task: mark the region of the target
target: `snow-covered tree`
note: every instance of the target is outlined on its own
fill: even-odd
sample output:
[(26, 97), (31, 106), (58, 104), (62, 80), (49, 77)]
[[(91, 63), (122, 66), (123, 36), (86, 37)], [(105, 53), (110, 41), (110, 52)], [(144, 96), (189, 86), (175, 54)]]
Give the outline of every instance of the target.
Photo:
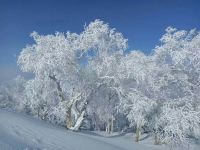
[[(30, 35), (34, 38), (35, 42), (32, 46), (28, 46), (22, 50), (17, 63), (21, 66), (22, 71), (30, 72), (34, 74), (35, 76), (33, 80), (29, 82), (27, 89), (28, 91), (28, 95), (31, 105), (33, 104), (37, 109), (47, 112), (51, 109), (52, 105), (55, 106), (61, 102), (67, 102), (66, 109), (67, 127), (70, 128), (74, 125), (76, 127), (76, 121), (80, 116), (84, 116), (85, 109), (87, 104), (89, 100), (87, 97), (92, 90), (91, 89), (91, 84), (88, 84), (82, 75), (82, 65), (79, 60), (84, 57), (88, 62), (91, 57), (90, 51), (94, 51), (95, 55), (98, 55), (100, 59), (106, 58), (106, 55), (123, 50), (126, 46), (126, 41), (121, 34), (112, 29), (106, 24), (99, 20), (95, 20), (95, 21), (89, 24), (82, 33), (78, 34), (66, 32), (68, 34), (58, 33), (54, 35), (45, 35), (47, 36), (38, 35), (35, 31)], [(75, 122), (73, 124), (72, 117), (72, 112), (75, 118)], [(79, 103), (79, 106), (76, 104)]]
[(25, 103), (25, 97), (24, 93), (26, 84), (26, 80), (23, 77), (19, 76), (14, 79), (10, 81), (3, 83), (0, 86), (0, 108), (4, 108), (13, 110), (18, 111), (24, 111)]
[(188, 143), (190, 138), (198, 138), (199, 136), (200, 131), (199, 127), (200, 123), (200, 112), (195, 110), (193, 106), (182, 99), (178, 100), (176, 100), (168, 102), (165, 103), (162, 108), (159, 120), (157, 120), (157, 124), (160, 128), (160, 132), (158, 132), (158, 137), (161, 142), (173, 145), (181, 145), (186, 144)]
[(121, 73), (120, 78), (121, 79), (122, 97), (120, 100), (119, 111), (121, 111), (125, 113), (126, 114), (131, 126), (135, 127), (136, 129), (136, 141), (138, 142), (140, 139), (140, 135), (142, 131), (142, 127), (143, 128), (149, 125), (149, 119), (151, 116), (156, 106), (156, 101), (155, 103), (151, 82), (151, 75), (154, 68), (154, 64), (150, 56), (147, 56), (141, 52), (137, 51), (133, 51), (125, 57), (122, 61), (123, 61), (122, 66), (120, 66)]
[(155, 121), (156, 134), (157, 132), (162, 136), (158, 138), (164, 139), (165, 143), (179, 144), (185, 142), (187, 138), (192, 136), (198, 138), (200, 126), (199, 121), (199, 108), (198, 110), (199, 102), (199, 75), (199, 67), (200, 37), (199, 33), (194, 30), (188, 31), (178, 31), (175, 29), (170, 27), (166, 29), (166, 33), (161, 39), (162, 44), (155, 48), (154, 56), (157, 67), (158, 68), (155, 77), (154, 86), (157, 99), (157, 103), (161, 104), (159, 110), (160, 108), (160, 113)]

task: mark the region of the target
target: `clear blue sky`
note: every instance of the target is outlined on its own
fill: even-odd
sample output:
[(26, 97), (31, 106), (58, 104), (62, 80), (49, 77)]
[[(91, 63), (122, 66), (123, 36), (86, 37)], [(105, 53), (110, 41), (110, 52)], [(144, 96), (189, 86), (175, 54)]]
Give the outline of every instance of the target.
[(200, 0), (97, 0), (22, 0), (0, 0), (0, 81), (9, 79), (19, 74), (16, 63), (17, 57), (24, 46), (33, 42), (29, 36), (32, 31), (36, 31), (42, 34), (48, 34), (57, 31), (65, 32), (69, 30), (73, 32), (81, 32), (85, 23), (87, 24), (95, 19), (100, 19), (110, 24), (111, 27), (115, 27), (118, 31), (122, 32), (125, 37), (129, 39), (129, 49), (139, 49), (147, 53), (151, 52), (151, 50), (158, 42), (158, 40), (164, 32), (164, 29), (168, 26), (172, 26), (181, 29), (190, 29), (195, 28), (200, 29)]

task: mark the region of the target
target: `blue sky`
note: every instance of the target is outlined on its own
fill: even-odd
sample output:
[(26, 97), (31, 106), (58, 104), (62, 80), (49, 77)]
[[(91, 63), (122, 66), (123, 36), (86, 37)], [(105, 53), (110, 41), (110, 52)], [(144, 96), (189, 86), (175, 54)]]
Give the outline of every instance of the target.
[(81, 32), (85, 23), (87, 24), (96, 19), (100, 19), (110, 24), (111, 27), (115, 27), (118, 31), (122, 32), (125, 37), (129, 39), (129, 49), (139, 49), (149, 54), (156, 44), (159, 44), (159, 39), (164, 32), (164, 29), (168, 26), (172, 26), (181, 29), (190, 29), (195, 28), (200, 29), (200, 0), (97, 0), (30, 0), (0, 0), (0, 81), (11, 79), (20, 73), (16, 64), (17, 57), (22, 49), (28, 44), (33, 42), (29, 35), (32, 31), (36, 31), (42, 34), (48, 34), (53, 33), (56, 31), (65, 32), (69, 30), (72, 32)]

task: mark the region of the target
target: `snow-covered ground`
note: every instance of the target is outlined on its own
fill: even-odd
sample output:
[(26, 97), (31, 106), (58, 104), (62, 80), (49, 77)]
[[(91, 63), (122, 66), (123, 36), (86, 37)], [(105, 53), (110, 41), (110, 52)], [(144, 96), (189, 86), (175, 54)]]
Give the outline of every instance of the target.
[[(147, 136), (147, 138), (144, 136), (143, 140), (138, 143), (134, 142), (132, 134), (126, 134), (124, 135), (116, 134), (109, 136), (107, 136), (104, 134), (96, 132), (75, 132), (69, 131), (64, 128), (57, 126), (52, 125), (47, 123), (30, 117), (26, 115), (17, 113), (0, 110), (0, 150), (169, 150), (170, 148), (166, 146), (162, 145), (157, 146), (152, 144), (153, 143), (152, 138)], [(193, 145), (189, 147), (192, 150), (199, 150), (200, 146), (196, 145)], [(182, 147), (178, 149), (183, 149)]]

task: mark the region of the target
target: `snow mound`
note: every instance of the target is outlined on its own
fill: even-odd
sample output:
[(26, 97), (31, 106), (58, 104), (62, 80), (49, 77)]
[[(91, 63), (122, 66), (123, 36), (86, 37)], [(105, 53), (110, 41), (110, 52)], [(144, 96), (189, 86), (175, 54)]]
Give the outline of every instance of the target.
[[(152, 150), (157, 150), (170, 149), (165, 146), (156, 146), (152, 144), (153, 142), (151, 138), (147, 138), (139, 143), (135, 143), (133, 139), (132, 134), (126, 134), (124, 135), (118, 134), (108, 137), (103, 136), (102, 134), (98, 134), (98, 132), (75, 132), (69, 131), (64, 128), (52, 125), (42, 121), (30, 117), (26, 115), (17, 113), (0, 110), (0, 150), (135, 150), (133, 149), (141, 150), (145, 149)], [(196, 146), (191, 148), (196, 150), (200, 148)]]

